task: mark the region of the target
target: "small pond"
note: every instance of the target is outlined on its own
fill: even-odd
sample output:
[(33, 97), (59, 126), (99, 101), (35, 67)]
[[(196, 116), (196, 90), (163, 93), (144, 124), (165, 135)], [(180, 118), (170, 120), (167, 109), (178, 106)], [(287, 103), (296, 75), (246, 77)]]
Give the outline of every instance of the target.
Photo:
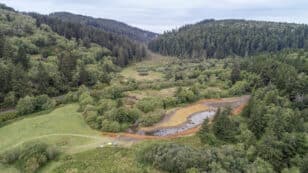
[(215, 111), (203, 111), (205, 112), (201, 112), (191, 115), (186, 122), (180, 125), (175, 127), (171, 127), (163, 128), (150, 132), (147, 133), (147, 134), (155, 136), (165, 136), (177, 134), (181, 132), (185, 131), (198, 126), (202, 124), (206, 118), (211, 118), (215, 115)]

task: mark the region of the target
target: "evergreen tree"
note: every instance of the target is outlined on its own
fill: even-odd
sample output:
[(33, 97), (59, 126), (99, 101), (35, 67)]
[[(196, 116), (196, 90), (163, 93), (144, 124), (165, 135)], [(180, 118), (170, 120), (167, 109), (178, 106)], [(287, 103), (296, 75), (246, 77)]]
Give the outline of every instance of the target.
[(231, 78), (232, 84), (234, 84), (238, 81), (240, 80), (240, 67), (238, 63), (235, 63), (233, 66), (231, 73)]
[(235, 141), (235, 137), (238, 133), (239, 131), (238, 127), (238, 123), (237, 123), (229, 117), (231, 112), (231, 108), (227, 108), (217, 113), (215, 119), (213, 123), (213, 132), (216, 137), (224, 141), (233, 142)]
[(30, 60), (28, 55), (27, 55), (25, 47), (23, 45), (21, 46), (20, 46), (18, 50), (17, 55), (14, 62), (16, 64), (21, 64), (24, 69), (28, 69), (30, 64), (29, 63)]
[(3, 58), (4, 56), (4, 48), (6, 43), (5, 42), (5, 38), (4, 34), (0, 31), (0, 58)]

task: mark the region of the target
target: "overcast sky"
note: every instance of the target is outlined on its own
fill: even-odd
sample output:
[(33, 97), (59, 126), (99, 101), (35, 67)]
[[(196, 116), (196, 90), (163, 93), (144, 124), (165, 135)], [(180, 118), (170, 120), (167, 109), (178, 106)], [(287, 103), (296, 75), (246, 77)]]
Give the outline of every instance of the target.
[(96, 17), (113, 19), (148, 30), (160, 33), (166, 30), (177, 28), (185, 24), (189, 24), (197, 22), (204, 19), (214, 18), (217, 19), (228, 19), (232, 18), (241, 19), (250, 19), (304, 23), (308, 24), (308, 0), (0, 0), (0, 2), (12, 7), (19, 11), (30, 11), (45, 14), (58, 11), (65, 11)]

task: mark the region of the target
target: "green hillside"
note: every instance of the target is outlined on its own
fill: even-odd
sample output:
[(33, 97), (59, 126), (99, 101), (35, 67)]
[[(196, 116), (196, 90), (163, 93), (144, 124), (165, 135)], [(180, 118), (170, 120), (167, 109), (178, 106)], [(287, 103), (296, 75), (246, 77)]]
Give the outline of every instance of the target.
[(269, 22), (238, 20), (205, 20), (196, 24), (183, 26), (177, 30), (167, 32), (156, 39), (149, 43), (149, 47), (152, 51), (167, 55), (183, 57), (190, 58), (188, 57), (197, 58), (203, 57), (216, 58), (223, 58), (229, 56), (246, 56), (253, 55), (264, 52), (276, 52), (285, 49), (295, 49), (308, 48), (308, 26), (303, 24), (282, 23), (274, 22)]
[(145, 31), (141, 29), (127, 25), (127, 24), (113, 20), (108, 19), (96, 18), (74, 14), (66, 12), (58, 12), (48, 15), (52, 17), (68, 22), (78, 23), (104, 30), (104, 31), (109, 32), (110, 32), (124, 36), (125, 36), (133, 40), (141, 42), (148, 42), (154, 39), (158, 34), (149, 31)]

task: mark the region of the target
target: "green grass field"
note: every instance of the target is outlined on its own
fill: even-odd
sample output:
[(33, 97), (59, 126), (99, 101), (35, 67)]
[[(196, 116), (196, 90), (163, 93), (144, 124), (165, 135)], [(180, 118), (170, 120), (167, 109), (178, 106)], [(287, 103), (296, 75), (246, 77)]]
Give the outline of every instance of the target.
[(144, 76), (140, 75), (137, 71), (137, 67), (136, 65), (132, 65), (128, 67), (122, 70), (124, 71), (120, 72), (122, 73), (120, 74), (126, 78), (130, 78), (134, 79), (138, 81), (149, 80), (149, 81), (154, 80), (162, 79), (163, 74), (158, 72), (149, 71), (148, 74), (149, 75)]
[(99, 132), (93, 130), (85, 123), (83, 118), (81, 114), (77, 112), (78, 106), (77, 104), (71, 104), (56, 109), (49, 113), (37, 116), (30, 116), (21, 120), (15, 122), (1, 128), (0, 129), (0, 152), (18, 146), (24, 142), (37, 141), (41, 141), (45, 142), (49, 144), (55, 145), (61, 149), (68, 152), (74, 152), (74, 150), (85, 150), (88, 148), (94, 147), (99, 145), (99, 143), (103, 143), (109, 141), (109, 138), (100, 136)]
[[(61, 164), (51, 171), (56, 173), (75, 172), (99, 172), (118, 173), (122, 172), (129, 173), (142, 173), (146, 172), (151, 173), (156, 173), (161, 172), (147, 166), (141, 166), (136, 159), (135, 149), (134, 147), (130, 148), (112, 147), (104, 147), (106, 148), (101, 148), (88, 151), (76, 154), (68, 158), (63, 158), (59, 161)], [(48, 172), (46, 169), (40, 172)]]
[(152, 68), (156, 69), (163, 66), (167, 64), (171, 61), (175, 59), (174, 57), (167, 57), (152, 53), (151, 52), (149, 56), (146, 60), (127, 66), (129, 67), (124, 68), (120, 74), (126, 78), (130, 78), (134, 79), (138, 81), (148, 81), (159, 80), (163, 79), (163, 73), (150, 70), (148, 71), (148, 75), (143, 76), (138, 73), (137, 69), (141, 67), (148, 68)]
[[(17, 121), (1, 128), (0, 129), (0, 153), (4, 151), (18, 146), (26, 142), (35, 141), (41, 141), (55, 146), (66, 154), (60, 157), (58, 161), (53, 161), (42, 168), (39, 172), (76, 172), (93, 172), (93, 170), (100, 172), (144, 172), (145, 168), (144, 168), (138, 167), (137, 161), (134, 158), (134, 151), (128, 148), (116, 147), (97, 148), (101, 145), (114, 140), (108, 137), (101, 136), (99, 132), (91, 129), (85, 122), (81, 114), (77, 112), (78, 106), (77, 104), (70, 104), (62, 107), (58, 108), (53, 111), (46, 114), (38, 115), (30, 115), (26, 118)], [(16, 173), (20, 171), (15, 168), (0, 164), (0, 173)], [(120, 146), (124, 146), (131, 145), (131, 142), (117, 141)], [(149, 168), (146, 168), (151, 172), (155, 172)]]

